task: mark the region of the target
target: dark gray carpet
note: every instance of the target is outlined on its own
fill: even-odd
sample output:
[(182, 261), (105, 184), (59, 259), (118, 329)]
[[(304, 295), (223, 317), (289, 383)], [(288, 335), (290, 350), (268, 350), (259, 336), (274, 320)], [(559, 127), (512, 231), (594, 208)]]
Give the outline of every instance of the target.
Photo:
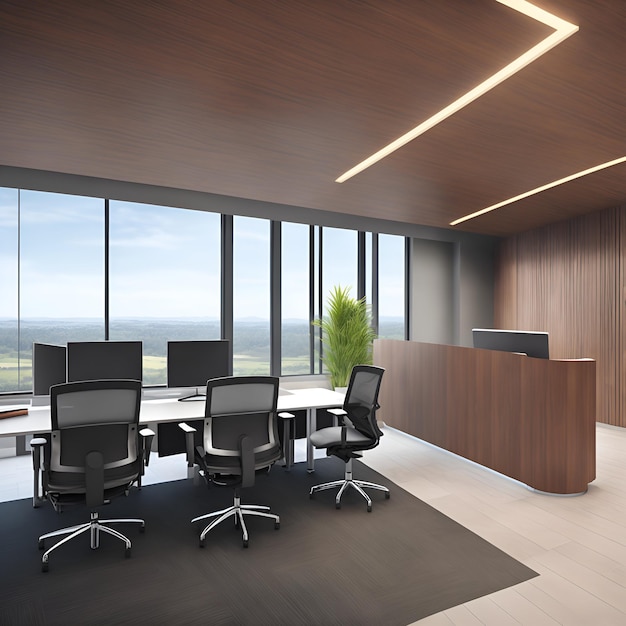
[(101, 516), (143, 517), (146, 521), (146, 534), (133, 527), (120, 528), (133, 542), (132, 558), (125, 560), (123, 544), (105, 535), (98, 551), (91, 551), (86, 536), (67, 545), (51, 555), (49, 573), (41, 573), (37, 537), (47, 531), (85, 521), (86, 511), (80, 506), (56, 515), (49, 504), (35, 510), (28, 499), (0, 504), (0, 624), (164, 624), (381, 625), (405, 625), (426, 616), (532, 578), (538, 574), (363, 465), (355, 463), (356, 477), (389, 485), (392, 499), (386, 501), (382, 493), (373, 493), (373, 512), (368, 514), (363, 500), (354, 492), (346, 493), (341, 511), (334, 508), (334, 494), (328, 490), (308, 499), (309, 485), (340, 477), (344, 463), (330, 457), (317, 463), (315, 475), (307, 474), (304, 464), (297, 464), (289, 474), (278, 466), (244, 493), (244, 502), (269, 504), (281, 517), (281, 529), (276, 531), (271, 520), (249, 519), (250, 548), (242, 548), (240, 531), (226, 522), (209, 535), (205, 549), (198, 548), (198, 529), (189, 523), (192, 517), (231, 504), (231, 489), (194, 487), (190, 480), (148, 486), (103, 508)]

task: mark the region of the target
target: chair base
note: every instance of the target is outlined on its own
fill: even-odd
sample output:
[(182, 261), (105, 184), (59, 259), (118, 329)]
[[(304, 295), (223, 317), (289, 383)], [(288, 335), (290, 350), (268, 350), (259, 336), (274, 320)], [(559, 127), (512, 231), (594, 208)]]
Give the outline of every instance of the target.
[(200, 547), (204, 547), (206, 535), (214, 528), (222, 522), (230, 517), (234, 517), (235, 525), (241, 525), (243, 543), (243, 547), (247, 548), (249, 544), (249, 536), (244, 519), (245, 516), (255, 516), (269, 518), (274, 520), (274, 526), (277, 531), (280, 527), (280, 518), (277, 514), (270, 513), (270, 507), (261, 505), (247, 505), (241, 504), (240, 497), (236, 495), (232, 506), (224, 509), (206, 514), (192, 519), (192, 523), (210, 518), (214, 518), (203, 530), (200, 535), (199, 542)]
[(89, 532), (90, 534), (90, 548), (97, 549), (100, 543), (100, 533), (103, 532), (117, 538), (125, 544), (125, 554), (126, 558), (130, 557), (131, 551), (131, 541), (124, 535), (118, 531), (108, 526), (108, 524), (115, 523), (131, 523), (140, 524), (140, 532), (144, 532), (145, 528), (145, 522), (141, 519), (129, 518), (100, 520), (97, 512), (91, 512), (90, 521), (86, 523), (53, 531), (45, 534), (39, 537), (38, 544), (40, 549), (44, 549), (44, 541), (49, 538), (59, 536), (68, 535), (44, 552), (42, 556), (42, 571), (47, 572), (48, 570), (49, 555), (55, 550), (80, 535)]
[(345, 491), (350, 487), (357, 491), (367, 502), (367, 511), (371, 513), (372, 507), (372, 501), (368, 494), (363, 490), (366, 488), (373, 489), (384, 492), (386, 500), (390, 498), (390, 492), (388, 488), (384, 486), (366, 481), (357, 480), (352, 478), (352, 459), (349, 459), (346, 466), (344, 479), (337, 480), (313, 486), (310, 490), (310, 498), (315, 492), (336, 488), (340, 488), (335, 499), (335, 504), (337, 509), (341, 509), (341, 499)]

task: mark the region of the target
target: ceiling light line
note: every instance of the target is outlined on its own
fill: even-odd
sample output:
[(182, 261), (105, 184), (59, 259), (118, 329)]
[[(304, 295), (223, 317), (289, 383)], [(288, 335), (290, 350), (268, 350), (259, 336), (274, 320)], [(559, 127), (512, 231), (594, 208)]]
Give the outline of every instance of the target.
[(446, 119), (512, 76), (579, 30), (578, 26), (561, 19), (537, 7), (526, 0), (495, 0), (555, 29), (554, 32), (497, 72), (462, 96), (414, 128), (350, 169), (337, 178), (335, 182), (342, 183), (376, 163)]
[(571, 181), (607, 168), (626, 162), (626, 155), (619, 158), (603, 163), (541, 186), (498, 203), (462, 217), (451, 222), (450, 225), (454, 226), (517, 201), (542, 192), (552, 188)]

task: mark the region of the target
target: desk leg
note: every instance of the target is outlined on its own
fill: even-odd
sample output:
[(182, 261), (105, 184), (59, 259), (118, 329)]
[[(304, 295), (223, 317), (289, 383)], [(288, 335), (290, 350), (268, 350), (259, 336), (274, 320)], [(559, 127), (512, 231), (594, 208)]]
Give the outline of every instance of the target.
[(31, 453), (27, 450), (26, 445), (26, 435), (17, 435), (16, 438), (16, 456), (21, 456), (26, 455)]
[(283, 443), (284, 459), (286, 471), (290, 471), (293, 463), (294, 449), (294, 442), (291, 438), (291, 419), (285, 419), (283, 423), (284, 424), (283, 437)]
[(317, 413), (316, 408), (309, 408), (307, 411), (306, 436), (307, 455), (307, 470), (310, 474), (315, 471), (314, 466), (314, 448), (310, 440), (311, 435), (317, 430)]

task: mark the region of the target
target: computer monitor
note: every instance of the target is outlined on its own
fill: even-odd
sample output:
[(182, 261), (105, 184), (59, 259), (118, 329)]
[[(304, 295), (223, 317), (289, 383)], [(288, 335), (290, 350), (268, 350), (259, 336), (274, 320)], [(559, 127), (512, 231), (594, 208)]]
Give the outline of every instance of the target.
[(125, 379), (142, 380), (142, 341), (96, 341), (92, 342), (67, 342), (67, 378), (68, 382), (105, 379)]
[(525, 354), (529, 357), (549, 359), (548, 332), (538, 331), (504, 330), (496, 329), (482, 329), (476, 328), (472, 330), (474, 347), (477, 348), (510, 352), (521, 353)]
[(66, 348), (61, 346), (34, 342), (32, 348), (33, 396), (48, 396), (52, 385), (60, 384), (66, 382)]
[(192, 341), (167, 341), (167, 387), (196, 387), (196, 393), (179, 399), (181, 400), (204, 399), (205, 395), (200, 392), (200, 388), (205, 388), (207, 380), (218, 377), (228, 376), (231, 370), (230, 365), (230, 342), (226, 340), (196, 340)]

